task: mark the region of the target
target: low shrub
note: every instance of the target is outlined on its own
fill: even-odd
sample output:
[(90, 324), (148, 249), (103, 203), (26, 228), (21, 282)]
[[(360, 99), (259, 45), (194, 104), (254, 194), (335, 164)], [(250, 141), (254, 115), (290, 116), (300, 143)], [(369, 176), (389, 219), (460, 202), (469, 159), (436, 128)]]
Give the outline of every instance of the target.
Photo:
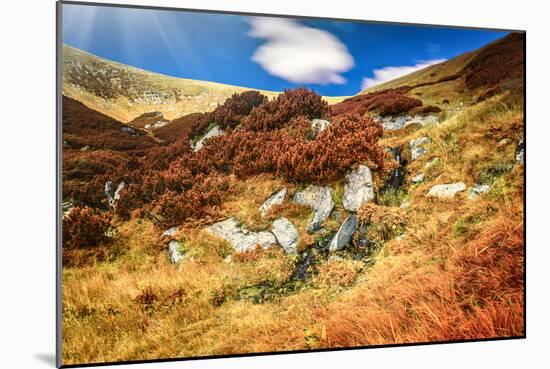
[(108, 233), (112, 226), (111, 221), (111, 216), (107, 213), (102, 212), (98, 210), (87, 207), (81, 208), (75, 206), (68, 215), (63, 218), (63, 247), (66, 249), (82, 249), (95, 247), (110, 240)]
[(321, 96), (306, 88), (297, 88), (290, 90), (285, 90), (285, 92), (279, 95), (273, 100), (262, 104), (253, 109), (242, 121), (243, 128), (252, 131), (266, 131), (281, 128), (294, 117), (303, 116), (309, 119), (323, 117), (329, 110), (328, 103), (323, 100)]

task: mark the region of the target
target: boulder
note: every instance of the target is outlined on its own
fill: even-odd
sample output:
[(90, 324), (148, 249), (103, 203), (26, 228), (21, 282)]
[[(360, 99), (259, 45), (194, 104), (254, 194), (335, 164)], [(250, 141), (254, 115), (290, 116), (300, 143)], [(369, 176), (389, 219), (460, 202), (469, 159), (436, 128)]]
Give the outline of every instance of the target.
[(178, 241), (174, 240), (171, 240), (168, 245), (168, 252), (170, 260), (173, 263), (178, 263), (182, 261), (184, 256), (184, 252), (182, 252), (181, 247), (182, 244)]
[(312, 119), (311, 122), (311, 127), (314, 131), (317, 134), (325, 130), (331, 123), (330, 121), (321, 119)]
[(310, 185), (305, 190), (299, 191), (294, 195), (293, 202), (299, 204), (308, 206), (312, 208), (314, 212), (313, 217), (308, 226), (308, 232), (314, 232), (320, 229), (321, 225), (330, 214), (334, 206), (334, 202), (331, 195), (331, 189), (327, 186), (320, 186)]
[(90, 148), (90, 146), (88, 145), (85, 146), (80, 149), (80, 151), (84, 152), (89, 150)]
[(491, 187), (489, 185), (485, 184), (475, 184), (471, 189), (469, 192), (468, 197), (471, 201), (472, 200), (476, 198), (480, 195), (489, 191)]
[(179, 227), (172, 227), (163, 232), (161, 236), (166, 237), (170, 237), (172, 236), (177, 232), (178, 228)]
[(297, 231), (291, 222), (287, 219), (282, 217), (277, 219), (273, 222), (271, 230), (278, 242), (283, 248), (287, 254), (293, 254), (297, 252), (297, 245), (299, 240), (299, 236)]
[(116, 191), (113, 184), (110, 180), (105, 183), (105, 187), (104, 191), (106, 196), (108, 200), (109, 206), (113, 207), (116, 205), (116, 201), (120, 199), (120, 191), (125, 187), (125, 183), (124, 181), (120, 182), (116, 189)]
[(261, 206), (259, 210), (260, 210), (262, 216), (264, 216), (271, 207), (278, 204), (282, 204), (284, 201), (287, 192), (287, 188), (283, 188), (270, 196)]
[(197, 141), (193, 147), (193, 151), (199, 151), (203, 146), (206, 140), (210, 138), (220, 136), (225, 134), (225, 132), (216, 125), (212, 128), (198, 141)]
[(411, 152), (411, 156), (412, 160), (415, 160), (427, 153), (427, 149), (422, 146), (430, 142), (429, 138), (425, 136), (424, 136), (414, 140), (409, 141), (409, 147)]
[(415, 184), (418, 184), (424, 181), (424, 173), (421, 173), (412, 178), (412, 182)]
[(350, 215), (342, 224), (337, 232), (332, 239), (329, 244), (329, 251), (337, 251), (343, 249), (347, 245), (356, 229), (357, 225), (357, 217), (354, 215)]
[(207, 227), (206, 230), (215, 235), (229, 242), (237, 252), (242, 252), (252, 250), (258, 245), (264, 248), (268, 248), (277, 244), (277, 240), (273, 234), (269, 231), (251, 232), (243, 227), (238, 225), (237, 221), (233, 218), (227, 219), (227, 220), (213, 224)]
[(348, 211), (356, 212), (363, 203), (366, 203), (374, 199), (375, 195), (374, 193), (372, 175), (370, 169), (364, 165), (359, 165), (359, 166), (346, 175), (347, 182), (344, 187), (343, 206)]
[(453, 198), (456, 194), (465, 190), (467, 186), (462, 182), (458, 182), (456, 183), (436, 185), (431, 188), (426, 196), (432, 197), (447, 198)]
[(517, 145), (516, 150), (515, 156), (516, 162), (522, 162), (524, 161), (525, 147), (524, 137), (522, 136)]

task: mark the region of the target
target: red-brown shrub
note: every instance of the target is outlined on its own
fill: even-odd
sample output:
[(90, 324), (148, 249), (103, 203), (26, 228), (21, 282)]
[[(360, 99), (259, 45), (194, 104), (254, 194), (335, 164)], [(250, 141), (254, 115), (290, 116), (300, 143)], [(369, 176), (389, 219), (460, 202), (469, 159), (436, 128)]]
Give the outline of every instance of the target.
[(110, 215), (88, 207), (81, 208), (75, 206), (68, 215), (63, 218), (63, 247), (67, 249), (73, 249), (88, 248), (96, 246), (109, 240), (107, 233), (111, 227), (111, 219)]
[(313, 141), (301, 141), (295, 140), (286, 145), (281, 145), (277, 155), (277, 172), (290, 180), (301, 182), (326, 183), (340, 178), (351, 165), (362, 162), (368, 162), (371, 167), (381, 168), (383, 164), (383, 151), (378, 147), (377, 142), (383, 131), (382, 126), (370, 118), (357, 115), (334, 117), (332, 124)]
[(236, 93), (226, 100), (223, 105), (216, 108), (212, 113), (212, 119), (219, 127), (225, 130), (230, 130), (235, 128), (245, 116), (249, 114), (253, 108), (268, 102), (268, 98), (257, 91), (247, 91), (239, 94)]
[(375, 112), (382, 116), (403, 114), (408, 112), (413, 108), (423, 105), (419, 99), (405, 95), (409, 88), (402, 88), (400, 89), (391, 89), (378, 91), (345, 99), (343, 102), (332, 105), (331, 110), (333, 116), (345, 114), (354, 114), (363, 115), (367, 112)]
[(294, 117), (303, 116), (310, 119), (315, 118), (319, 118), (326, 114), (329, 110), (327, 102), (322, 99), (318, 94), (306, 88), (295, 88), (297, 89), (287, 90), (276, 98), (253, 109), (248, 116), (243, 119), (242, 123), (243, 129), (254, 131), (263, 131), (281, 128), (290, 120)]
[(191, 218), (198, 218), (208, 216), (212, 216), (216, 214), (216, 208), (221, 205), (223, 194), (229, 190), (229, 183), (227, 177), (216, 175), (199, 175), (194, 178), (194, 184), (187, 190), (179, 193), (168, 190), (152, 203), (152, 211), (159, 216), (162, 223), (167, 226), (175, 225)]

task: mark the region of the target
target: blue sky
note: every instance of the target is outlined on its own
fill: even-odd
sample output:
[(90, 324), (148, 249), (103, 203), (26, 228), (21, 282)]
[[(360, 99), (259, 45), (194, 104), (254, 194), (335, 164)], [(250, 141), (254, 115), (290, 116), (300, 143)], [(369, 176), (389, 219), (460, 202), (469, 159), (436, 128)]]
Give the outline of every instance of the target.
[(172, 76), (218, 82), (253, 88), (278, 91), (297, 86), (307, 86), (326, 96), (352, 95), (367, 87), (477, 48), (504, 36), (507, 32), (353, 22), (256, 17), (220, 14), (106, 7), (63, 4), (63, 42), (102, 57), (140, 68)]

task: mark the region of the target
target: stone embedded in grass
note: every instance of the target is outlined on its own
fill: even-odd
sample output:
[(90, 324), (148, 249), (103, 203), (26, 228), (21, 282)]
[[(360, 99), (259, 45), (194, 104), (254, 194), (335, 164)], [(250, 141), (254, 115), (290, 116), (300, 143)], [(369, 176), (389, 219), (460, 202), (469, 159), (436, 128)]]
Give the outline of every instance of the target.
[(508, 145), (511, 141), (509, 138), (504, 138), (500, 140), (498, 144), (499, 147), (502, 146)]
[(426, 196), (432, 197), (445, 198), (453, 198), (456, 194), (465, 190), (467, 186), (462, 182), (458, 182), (456, 183), (436, 185), (431, 188)]
[(346, 175), (347, 181), (344, 188), (343, 205), (344, 208), (349, 211), (356, 212), (362, 204), (366, 203), (374, 199), (374, 193), (372, 175), (370, 169), (364, 165), (359, 165), (359, 166)]
[(262, 217), (265, 216), (265, 215), (270, 208), (275, 205), (282, 204), (284, 201), (287, 192), (287, 188), (283, 188), (283, 189), (271, 195), (261, 206), (259, 210), (260, 210)]
[(287, 254), (293, 254), (297, 252), (297, 245), (299, 240), (299, 236), (297, 231), (293, 224), (285, 218), (278, 218), (273, 222), (272, 227), (272, 232), (275, 236), (280, 245), (281, 245)]
[(347, 245), (356, 229), (357, 225), (357, 217), (354, 215), (350, 215), (342, 224), (337, 232), (332, 239), (329, 244), (329, 251), (337, 251), (343, 249)]
[(264, 248), (268, 248), (277, 244), (277, 240), (273, 234), (268, 231), (252, 232), (243, 227), (238, 225), (237, 221), (233, 218), (226, 219), (228, 220), (212, 224), (205, 229), (215, 235), (229, 242), (236, 251), (239, 252), (254, 250), (257, 244)]
[(424, 181), (424, 173), (421, 173), (412, 178), (412, 182), (415, 184), (416, 184), (420, 183)]
[(184, 251), (183, 253), (181, 249), (182, 247), (182, 243), (178, 241), (174, 240), (173, 240), (169, 242), (168, 246), (168, 250), (170, 261), (173, 263), (178, 263), (182, 261), (184, 256)]
[(314, 211), (313, 219), (309, 223), (307, 231), (311, 233), (320, 229), (322, 223), (331, 213), (334, 206), (334, 202), (332, 198), (330, 186), (320, 186), (310, 185), (305, 190), (299, 191), (294, 195), (293, 202), (299, 204), (311, 207)]
[(225, 132), (216, 125), (212, 128), (198, 141), (193, 145), (193, 151), (199, 151), (203, 146), (206, 140), (210, 138), (220, 136), (225, 134)]
[(468, 197), (468, 199), (472, 200), (476, 198), (480, 195), (489, 191), (491, 187), (489, 185), (485, 184), (475, 184), (469, 192)]
[(174, 226), (175, 227), (172, 227), (163, 232), (161, 236), (166, 237), (170, 237), (174, 235), (178, 230), (178, 227)]
[(422, 146), (430, 142), (429, 138), (425, 136), (424, 136), (414, 140), (409, 141), (409, 147), (411, 152), (411, 156), (412, 160), (415, 160), (427, 153), (427, 149), (423, 147)]

